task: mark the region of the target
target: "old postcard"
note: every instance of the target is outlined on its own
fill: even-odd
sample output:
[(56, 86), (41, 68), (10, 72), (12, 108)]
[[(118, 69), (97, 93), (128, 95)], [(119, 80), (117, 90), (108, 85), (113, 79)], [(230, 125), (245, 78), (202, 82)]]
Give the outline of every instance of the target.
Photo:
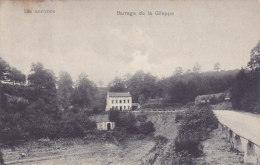
[(145, 0), (0, 0), (0, 165), (112, 165), (203, 165), (207, 164), (236, 165), (241, 164), (260, 165), (260, 1), (254, 0)]

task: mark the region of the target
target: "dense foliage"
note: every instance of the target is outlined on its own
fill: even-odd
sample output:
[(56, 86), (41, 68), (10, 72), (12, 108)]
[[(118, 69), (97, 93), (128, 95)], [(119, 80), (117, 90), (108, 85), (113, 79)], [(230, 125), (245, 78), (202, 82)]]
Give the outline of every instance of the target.
[(237, 76), (235, 81), (232, 87), (232, 104), (234, 109), (237, 109), (252, 112), (260, 113), (260, 68), (256, 68), (256, 69), (248, 71), (242, 69)]
[(122, 129), (129, 133), (134, 134), (143, 134), (147, 135), (154, 132), (155, 130), (153, 123), (151, 121), (147, 121), (147, 116), (143, 115), (140, 115), (136, 116), (132, 113), (129, 112), (125, 113), (121, 113), (118, 111), (116, 111), (114, 110), (109, 112), (109, 120), (115, 122), (118, 129)]
[(209, 106), (200, 106), (180, 113), (176, 116), (177, 118), (176, 120), (180, 123), (178, 127), (178, 134), (175, 141), (175, 151), (177, 152), (190, 154), (192, 156), (198, 156), (200, 155), (202, 151), (200, 146), (200, 142), (204, 139), (207, 138), (210, 132), (217, 127), (218, 122), (217, 119), (212, 111)]
[[(31, 72), (27, 77), (19, 71), (11, 66), (1, 58), (0, 61), (0, 99), (1, 111), (0, 124), (1, 142), (7, 143), (22, 139), (49, 137), (57, 137), (61, 136), (66, 137), (83, 136), (87, 130), (91, 130), (95, 127), (93, 122), (89, 121), (87, 114), (100, 112), (104, 110), (106, 98), (106, 88), (98, 88), (93, 82), (89, 80), (87, 75), (83, 72), (79, 77), (75, 84), (68, 72), (61, 72), (57, 78), (51, 70), (47, 69), (40, 63), (33, 63), (31, 67)], [(138, 102), (145, 105), (149, 99), (163, 98), (164, 105), (172, 105), (178, 103), (184, 104), (190, 101), (193, 101), (196, 95), (222, 91), (227, 89), (233, 80), (232, 76), (237, 71), (232, 71), (228, 72), (224, 71), (204, 73), (200, 73), (200, 68), (199, 64), (195, 64), (192, 72), (183, 73), (182, 68), (177, 69), (174, 75), (163, 79), (159, 79), (150, 74), (139, 71), (132, 75), (128, 75), (123, 79), (117, 78), (110, 83), (110, 91), (118, 92), (123, 91), (130, 91), (133, 98), (133, 102)], [(129, 114), (121, 117), (122, 118), (118, 123), (119, 127), (124, 127), (129, 133), (139, 133), (148, 134), (154, 131), (153, 123), (149, 122), (142, 122), (133, 115)]]
[(260, 40), (257, 45), (251, 50), (250, 59), (248, 63), (248, 67), (249, 68), (245, 69), (242, 68), (238, 74), (237, 73), (236, 80), (232, 85), (232, 105), (234, 109), (237, 109), (251, 112), (260, 113)]
[(190, 72), (184, 73), (178, 69), (175, 74), (167, 78), (159, 79), (155, 77), (148, 73), (144, 73), (143, 71), (139, 71), (134, 74), (123, 79), (116, 78), (110, 85), (110, 91), (117, 91), (121, 92), (128, 91), (130, 92), (134, 102), (137, 102), (144, 106), (151, 99), (163, 98), (164, 103), (176, 103), (185, 104), (189, 102), (194, 100), (196, 96), (201, 95), (222, 92), (229, 89), (235, 79), (235, 77), (239, 70), (223, 71), (219, 71), (199, 73), (199, 68), (195, 65), (194, 72)]
[(55, 75), (51, 70), (45, 69), (41, 63), (36, 63), (32, 64), (30, 73), (27, 78), (27, 84), (25, 84), (26, 76), (19, 71), (9, 65), (9, 64), (0, 57), (0, 136), (0, 143), (9, 144), (13, 144), (20, 140), (25, 140), (42, 138), (71, 137), (85, 136), (87, 131), (96, 128), (96, 124), (88, 119), (89, 114), (98, 112), (101, 109), (105, 102), (100, 97), (99, 92), (93, 82), (89, 81), (86, 74), (81, 74), (78, 81), (74, 86), (69, 74), (64, 72), (60, 74), (57, 83)]

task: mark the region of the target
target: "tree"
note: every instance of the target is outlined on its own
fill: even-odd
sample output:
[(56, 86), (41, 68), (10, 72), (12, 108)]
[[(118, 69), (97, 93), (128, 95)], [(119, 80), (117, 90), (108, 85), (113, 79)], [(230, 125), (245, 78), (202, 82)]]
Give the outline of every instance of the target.
[(124, 81), (121, 79), (117, 77), (109, 84), (109, 91), (112, 92), (126, 92), (127, 90), (126, 84), (125, 81)]
[(140, 94), (138, 98), (138, 102), (142, 105), (144, 104), (146, 100), (144, 95), (142, 94)]
[(11, 67), (9, 71), (9, 74), (7, 76), (10, 82), (14, 83), (12, 84), (21, 83), (19, 84), (25, 83), (26, 79), (26, 76), (20, 71), (13, 67)]
[(71, 99), (73, 91), (73, 82), (71, 77), (69, 73), (65, 72), (60, 72), (57, 84), (58, 84), (57, 94), (58, 100), (60, 104), (63, 109), (68, 107), (71, 103)]
[(187, 85), (183, 82), (182, 81), (178, 81), (175, 85), (173, 85), (169, 91), (170, 97), (172, 103), (181, 103), (183, 104), (188, 102), (189, 100), (189, 92), (190, 92)]
[(7, 80), (7, 76), (9, 72), (10, 68), (9, 64), (4, 60), (0, 57), (0, 84), (2, 81), (6, 81)]
[(31, 67), (31, 71), (32, 73), (28, 75), (28, 79), (29, 87), (31, 87), (33, 90), (33, 95), (31, 99), (34, 100), (38, 100), (36, 99), (41, 98), (48, 103), (51, 103), (56, 101), (57, 97), (56, 83), (56, 79), (54, 74), (53, 71), (45, 69), (41, 63), (33, 63)]
[(150, 98), (155, 98), (160, 92), (160, 91), (158, 84), (158, 79), (149, 73), (145, 73), (142, 71), (137, 71), (133, 76), (126, 81), (126, 83), (128, 87), (129, 92), (130, 92), (134, 102), (139, 102), (140, 104), (144, 103)]
[(199, 63), (195, 63), (193, 69), (194, 74), (195, 73), (199, 73), (201, 69), (201, 67)]
[(188, 74), (192, 73), (191, 72), (190, 68), (189, 70), (188, 68), (185, 73)]
[(249, 71), (242, 69), (241, 70), (236, 77), (236, 81), (233, 83), (232, 88), (231, 99), (233, 108), (238, 109), (242, 109), (242, 110), (258, 112), (259, 114), (260, 100), (260, 83), (259, 85), (260, 77), (260, 69), (253, 70)]
[(97, 82), (98, 87), (103, 87), (104, 86), (104, 82), (101, 80)]
[(248, 62), (248, 66), (250, 70), (255, 69), (260, 67), (260, 40), (259, 40), (256, 46), (251, 50), (250, 55), (250, 61)]
[(176, 76), (182, 75), (183, 73), (183, 68), (181, 67), (176, 67), (174, 74)]
[(233, 85), (232, 88), (232, 104), (233, 108), (240, 109), (242, 108), (241, 104), (241, 100), (243, 96), (246, 92), (248, 86), (247, 82), (247, 77), (244, 69), (240, 69), (242, 70), (237, 74), (236, 79), (236, 80)]
[(88, 78), (87, 74), (85, 73), (81, 73), (79, 76), (79, 78), (74, 91), (73, 95), (72, 104), (78, 105), (79, 107), (83, 108), (90, 107), (94, 103), (96, 96), (97, 92), (97, 88), (95, 84), (91, 81)]
[(220, 62), (219, 64), (218, 62), (214, 64), (214, 69), (213, 67), (214, 71), (218, 71), (216, 72), (220, 71)]

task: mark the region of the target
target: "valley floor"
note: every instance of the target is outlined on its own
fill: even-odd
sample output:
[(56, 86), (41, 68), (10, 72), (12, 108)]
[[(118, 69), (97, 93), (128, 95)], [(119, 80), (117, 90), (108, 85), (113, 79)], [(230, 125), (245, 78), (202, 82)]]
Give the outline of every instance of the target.
[[(15, 151), (8, 149), (3, 150), (4, 155), (4, 159), (7, 165), (9, 164), (30, 165), (73, 165), (105, 165), (109, 164), (132, 165), (140, 164), (144, 155), (155, 145), (154, 141), (148, 138), (149, 139), (135, 140), (129, 140), (127, 144), (124, 144), (119, 146), (112, 143), (105, 143), (107, 142), (97, 143), (92, 142), (90, 143), (85, 143), (84, 140), (79, 139), (68, 141), (64, 141), (56, 142), (47, 146), (38, 148), (38, 145), (34, 146), (27, 144), (21, 147), (16, 148)], [(20, 155), (21, 153), (25, 153), (26, 155), (23, 159)], [(70, 144), (65, 145), (69, 142)]]

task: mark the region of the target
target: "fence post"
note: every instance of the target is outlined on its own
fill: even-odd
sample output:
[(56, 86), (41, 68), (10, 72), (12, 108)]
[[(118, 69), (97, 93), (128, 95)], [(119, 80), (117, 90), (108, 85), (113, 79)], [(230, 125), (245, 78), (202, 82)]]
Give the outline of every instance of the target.
[(244, 155), (244, 164), (247, 165), (256, 165), (257, 163), (257, 159), (255, 151), (255, 144), (253, 143), (249, 140), (248, 140), (246, 149)]

